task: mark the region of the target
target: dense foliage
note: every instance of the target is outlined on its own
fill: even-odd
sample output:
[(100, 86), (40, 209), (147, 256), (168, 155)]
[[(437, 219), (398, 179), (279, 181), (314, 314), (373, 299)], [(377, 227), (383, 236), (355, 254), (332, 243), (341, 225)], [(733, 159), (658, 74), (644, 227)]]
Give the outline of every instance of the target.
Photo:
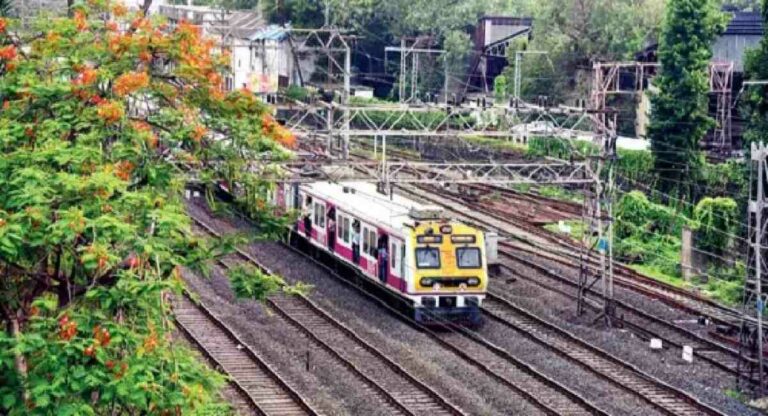
[(659, 189), (665, 193), (672, 193), (689, 202), (693, 202), (703, 160), (698, 143), (715, 123), (708, 115), (708, 94), (709, 88), (707, 70), (711, 54), (711, 45), (717, 35), (724, 27), (724, 18), (712, 0), (670, 0), (667, 4), (665, 19), (660, 39), (658, 52), (662, 72), (652, 81), (659, 91), (651, 96), (651, 122), (648, 128), (648, 136), (651, 140), (655, 163), (655, 170), (659, 177)]
[(697, 246), (706, 251), (719, 255), (723, 255), (731, 242), (734, 234), (737, 230), (738, 217), (737, 204), (733, 199), (721, 197), (715, 198), (705, 197), (694, 207), (693, 216), (697, 233)]
[[(168, 295), (181, 291), (180, 267), (203, 270), (207, 260), (226, 252), (234, 241), (214, 243), (193, 234), (183, 204), (184, 185), (192, 177), (206, 185), (218, 180), (241, 184), (246, 196), (266, 187), (247, 168), (254, 158), (266, 153), (277, 160), (285, 155), (280, 144), (292, 145), (293, 137), (269, 117), (264, 106), (247, 91), (223, 92), (222, 73), (227, 71), (227, 55), (216, 51), (213, 41), (203, 38), (198, 28), (184, 23), (175, 28), (118, 4), (92, 0), (89, 6), (75, 6), (72, 18), (43, 18), (22, 29), (18, 21), (0, 19), (0, 199), (0, 318), (6, 330), (0, 331), (0, 412), (12, 415), (165, 414), (220, 414), (227, 411), (217, 403), (216, 387), (223, 381), (171, 340), (171, 311)], [(257, 298), (280, 285), (250, 270), (239, 270), (234, 279), (244, 295)]]

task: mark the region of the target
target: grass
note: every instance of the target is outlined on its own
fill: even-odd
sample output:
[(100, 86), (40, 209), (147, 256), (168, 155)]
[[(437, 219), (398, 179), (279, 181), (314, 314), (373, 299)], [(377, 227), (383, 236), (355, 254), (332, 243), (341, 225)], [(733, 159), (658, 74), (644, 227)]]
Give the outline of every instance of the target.
[(687, 289), (691, 287), (690, 284), (680, 277), (666, 273), (656, 266), (652, 265), (638, 264), (631, 264), (627, 266), (643, 275), (676, 287)]
[(584, 224), (581, 220), (567, 220), (562, 222), (570, 228), (570, 232), (568, 234), (560, 229), (559, 223), (553, 223), (544, 225), (544, 229), (550, 232), (558, 234), (566, 234), (576, 240), (581, 240), (584, 235), (585, 229), (586, 228)]
[(538, 188), (538, 194), (544, 197), (550, 198), (552, 199), (570, 202), (583, 203), (583, 195), (572, 191), (567, 190), (560, 186), (548, 185), (543, 185)]
[(527, 153), (528, 148), (526, 145), (507, 140), (503, 140), (482, 136), (469, 136), (464, 138), (464, 140), (471, 143), (488, 147), (493, 149), (513, 151), (521, 153), (521, 156)]

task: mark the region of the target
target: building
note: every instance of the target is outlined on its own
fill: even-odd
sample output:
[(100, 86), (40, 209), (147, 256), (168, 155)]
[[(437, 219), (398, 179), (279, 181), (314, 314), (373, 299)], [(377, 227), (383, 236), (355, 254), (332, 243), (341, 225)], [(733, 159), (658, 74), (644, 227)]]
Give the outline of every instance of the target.
[(231, 90), (245, 87), (260, 95), (274, 94), (280, 89), (298, 82), (297, 68), (288, 38), (289, 28), (272, 25), (268, 25), (259, 12), (247, 10), (234, 10), (230, 11), (201, 6), (173, 5), (161, 5), (158, 12), (167, 17), (170, 24), (176, 24), (182, 20), (200, 26), (204, 35), (219, 39), (221, 47), (231, 51), (231, 74), (225, 77), (225, 88)]
[(531, 39), (533, 19), (529, 17), (485, 16), (479, 19), (473, 36), (474, 46), (472, 53), (471, 69), (467, 83), (468, 89), (485, 92), (493, 90), (493, 81), (503, 70), (508, 64), (508, 49), (515, 47), (514, 43), (521, 39), (525, 42)]

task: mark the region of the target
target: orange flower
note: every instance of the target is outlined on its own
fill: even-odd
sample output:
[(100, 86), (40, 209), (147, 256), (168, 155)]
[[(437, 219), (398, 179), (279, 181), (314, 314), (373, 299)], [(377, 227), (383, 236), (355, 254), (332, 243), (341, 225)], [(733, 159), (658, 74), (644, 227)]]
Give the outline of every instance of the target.
[(270, 114), (266, 113), (262, 116), (262, 128), (265, 133), (268, 133), (272, 131), (275, 125), (275, 120)]
[(112, 14), (116, 16), (116, 17), (120, 17), (124, 16), (127, 12), (127, 8), (124, 4), (117, 2), (112, 8)]
[(131, 28), (135, 30), (136, 30), (140, 29), (145, 30), (149, 28), (150, 24), (149, 20), (143, 17), (138, 17), (132, 21), (131, 24)]
[(60, 38), (60, 36), (58, 33), (51, 31), (49, 31), (46, 35), (46, 39), (49, 43), (53, 43), (57, 42)]
[(17, 55), (17, 51), (15, 46), (13, 45), (9, 45), (2, 48), (0, 48), (0, 59), (5, 60), (13, 60)]
[(115, 175), (119, 178), (124, 181), (128, 181), (134, 168), (134, 164), (129, 161), (121, 161), (115, 164)]
[(118, 27), (117, 23), (114, 21), (109, 21), (105, 24), (105, 28), (109, 31), (117, 31)]
[(218, 86), (222, 84), (222, 79), (220, 74), (216, 72), (211, 72), (207, 74), (207, 78), (210, 83), (214, 86)]
[(73, 84), (77, 85), (88, 86), (93, 84), (97, 80), (98, 74), (96, 70), (90, 67), (86, 67), (79, 71), (77, 77), (73, 80)]
[(278, 125), (272, 137), (276, 141), (286, 147), (293, 148), (296, 143), (296, 136), (288, 129), (282, 126)]
[(118, 103), (111, 101), (104, 101), (98, 105), (98, 116), (104, 120), (108, 124), (113, 124), (121, 120), (124, 114), (124, 110)]
[(152, 54), (148, 51), (141, 51), (138, 56), (139, 56), (139, 58), (142, 62), (147, 63), (151, 61), (152, 59)]
[(10, 102), (8, 100), (4, 100), (3, 102), (2, 109), (4, 110), (8, 110), (10, 107)]
[(76, 10), (74, 13), (74, 18), (76, 25), (78, 31), (84, 31), (88, 26), (87, 20), (86, 19), (86, 15), (80, 10)]
[(5, 19), (1, 18), (0, 19), (0, 33), (4, 33), (6, 30), (7, 25), (7, 21)]
[(204, 126), (200, 125), (196, 125), (192, 133), (192, 137), (194, 141), (199, 142), (207, 132), (207, 130)]
[(118, 96), (124, 96), (149, 85), (149, 75), (145, 72), (128, 72), (118, 77), (115, 81), (113, 89)]

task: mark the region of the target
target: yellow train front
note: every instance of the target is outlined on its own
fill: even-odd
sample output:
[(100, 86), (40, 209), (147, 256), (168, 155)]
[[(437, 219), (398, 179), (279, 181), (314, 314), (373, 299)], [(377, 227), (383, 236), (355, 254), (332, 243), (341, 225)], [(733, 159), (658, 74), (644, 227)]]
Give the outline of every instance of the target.
[(413, 301), (415, 318), (420, 322), (429, 323), (453, 322), (462, 321), (475, 325), (481, 323), (480, 305), (484, 299), (488, 280), (488, 276), (484, 235), (478, 230), (461, 223), (441, 221), (415, 222), (408, 244), (414, 249), (408, 250), (414, 258), (408, 263), (414, 265), (409, 271), (413, 289), (408, 295)]

